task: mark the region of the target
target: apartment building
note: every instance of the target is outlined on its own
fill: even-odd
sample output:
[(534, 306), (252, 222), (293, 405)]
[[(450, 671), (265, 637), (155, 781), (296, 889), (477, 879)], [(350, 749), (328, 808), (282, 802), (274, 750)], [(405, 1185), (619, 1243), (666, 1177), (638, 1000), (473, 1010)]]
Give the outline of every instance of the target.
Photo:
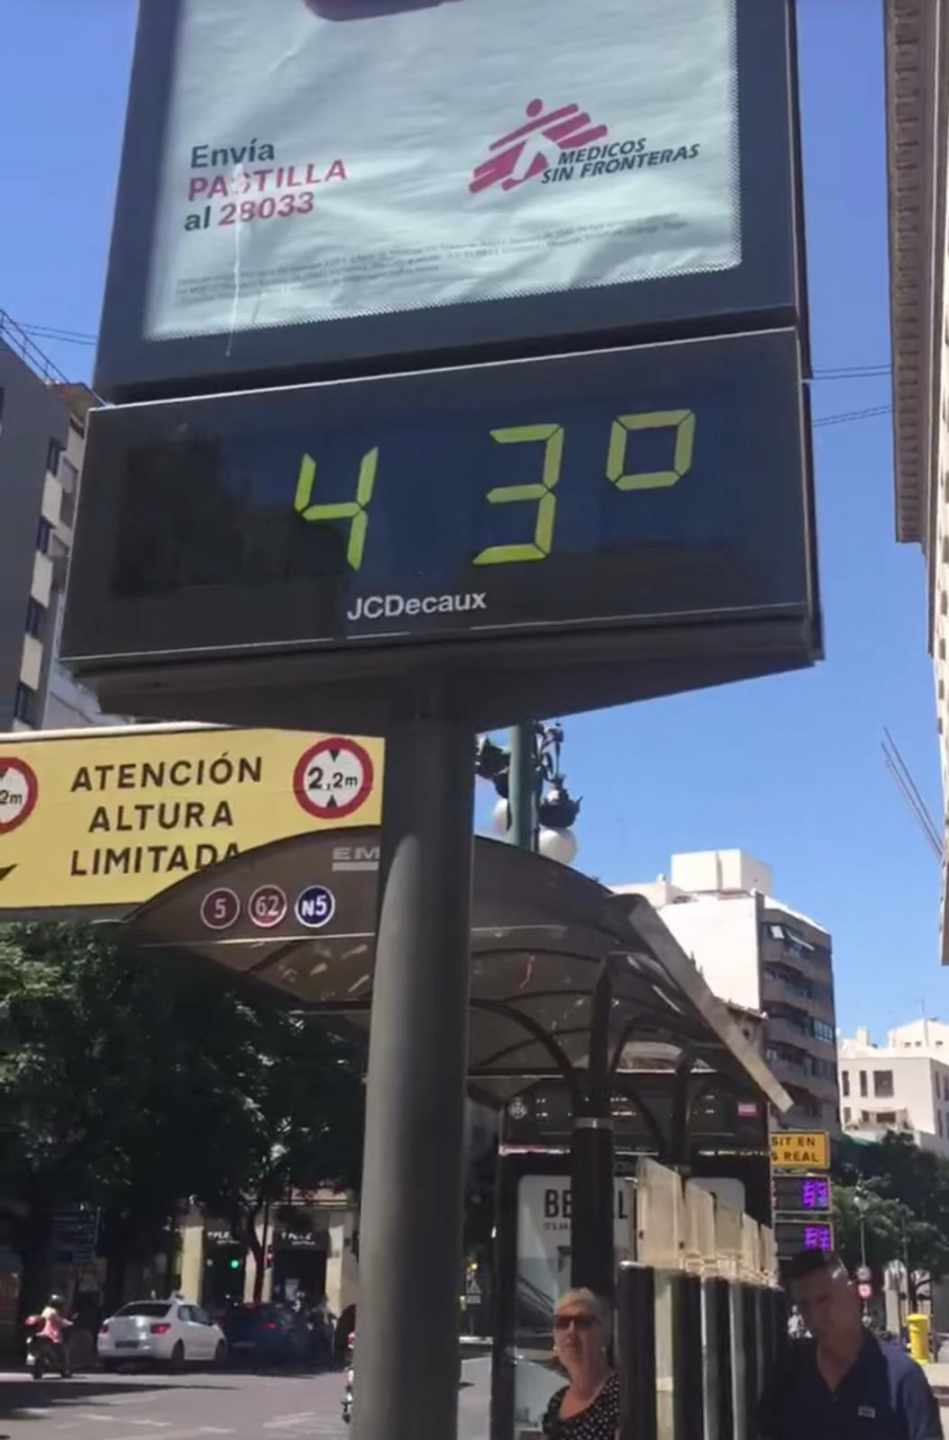
[(889, 1031), (884, 1045), (874, 1044), (867, 1028), (859, 1028), (853, 1038), (841, 1037), (838, 1042), (838, 1065), (843, 1132), (854, 1137), (877, 1141), (890, 1130), (907, 1135), (922, 1147), (949, 1156), (949, 1024), (923, 1018)]
[(773, 897), (773, 876), (769, 866), (740, 850), (716, 850), (673, 855), (670, 875), (652, 883), (614, 886), (619, 893), (642, 893), (651, 901), (714, 992), (728, 1003), (764, 1013), (764, 1057), (795, 1102), (793, 1110), (778, 1123), (784, 1128), (822, 1128), (836, 1133), (839, 1127), (836, 1038), (831, 935), (817, 922)]
[(0, 731), (95, 723), (101, 718), (92, 696), (75, 686), (56, 663), (67, 564), (85, 440), (86, 416), (96, 397), (85, 385), (70, 383), (10, 317), (0, 310), (0, 493), (4, 520), (0, 532)]

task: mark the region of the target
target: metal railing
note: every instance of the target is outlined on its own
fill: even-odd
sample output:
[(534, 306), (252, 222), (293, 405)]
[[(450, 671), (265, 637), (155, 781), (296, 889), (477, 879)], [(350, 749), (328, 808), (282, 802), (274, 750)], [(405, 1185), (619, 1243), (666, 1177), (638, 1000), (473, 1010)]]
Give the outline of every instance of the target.
[(37, 376), (49, 384), (71, 384), (68, 378), (39, 347), (22, 327), (4, 310), (0, 308), (0, 339), (29, 366)]

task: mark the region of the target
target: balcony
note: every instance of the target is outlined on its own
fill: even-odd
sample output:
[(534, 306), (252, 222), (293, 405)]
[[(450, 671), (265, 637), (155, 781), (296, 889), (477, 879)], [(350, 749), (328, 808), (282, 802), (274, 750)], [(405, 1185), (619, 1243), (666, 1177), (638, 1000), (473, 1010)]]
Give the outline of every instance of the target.
[[(832, 1025), (835, 1017), (832, 997), (826, 985), (813, 983), (799, 970), (795, 972), (800, 978), (795, 981), (772, 966), (763, 966), (761, 977), (762, 1008), (768, 1010), (771, 1003), (775, 1002), (800, 1008)], [(784, 967), (790, 972), (791, 967)]]
[(776, 1041), (796, 1048), (802, 1051), (809, 1051), (813, 1038), (807, 1030), (786, 1017), (769, 1013), (766, 1022), (766, 1034), (769, 1041)]
[(785, 964), (802, 972), (806, 979), (818, 981), (826, 985), (832, 983), (832, 964), (830, 952), (817, 947), (812, 948), (789, 939), (778, 933), (786, 928), (777, 921), (765, 921), (761, 943), (763, 958), (779, 964)]
[(836, 1104), (838, 1096), (837, 1077), (814, 1073), (807, 1054), (798, 1051), (800, 1058), (771, 1051), (766, 1057), (766, 1062), (775, 1075), (787, 1088), (806, 1091), (816, 1099)]

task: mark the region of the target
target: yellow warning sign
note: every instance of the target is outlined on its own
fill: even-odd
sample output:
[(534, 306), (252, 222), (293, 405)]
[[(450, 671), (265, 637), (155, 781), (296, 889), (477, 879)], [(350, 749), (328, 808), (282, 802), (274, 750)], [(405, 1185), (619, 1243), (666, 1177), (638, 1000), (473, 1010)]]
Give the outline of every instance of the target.
[(827, 1132), (781, 1132), (771, 1133), (771, 1163), (774, 1168), (830, 1169), (829, 1137)]
[(276, 730), (165, 726), (132, 726), (105, 730), (0, 735), (0, 919), (23, 913), (139, 905), (187, 875), (251, 848), (311, 830), (380, 822), (383, 746), (380, 740)]

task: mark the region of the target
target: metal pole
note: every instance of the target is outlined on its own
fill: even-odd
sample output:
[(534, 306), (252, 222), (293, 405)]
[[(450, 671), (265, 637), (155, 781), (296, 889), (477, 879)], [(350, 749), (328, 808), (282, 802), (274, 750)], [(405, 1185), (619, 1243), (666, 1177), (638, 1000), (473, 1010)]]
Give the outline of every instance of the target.
[(613, 1237), (614, 1173), (613, 1120), (609, 1117), (580, 1116), (574, 1120), (571, 1148), (571, 1284), (575, 1287), (583, 1286), (608, 1299), (612, 1298), (615, 1286)]
[(732, 1374), (731, 1313), (728, 1280), (718, 1277), (702, 1280), (704, 1333), (703, 1340), (705, 1383), (705, 1415), (707, 1440), (733, 1440), (733, 1387)]
[(518, 725), (510, 731), (510, 759), (508, 800), (510, 812), (510, 826), (506, 837), (509, 843), (534, 852), (537, 848), (536, 793), (537, 785), (537, 753), (535, 728), (533, 723)]
[(703, 1440), (705, 1424), (704, 1402), (701, 1302), (701, 1284), (699, 1276), (680, 1271), (671, 1274), (669, 1280), (672, 1309), (672, 1336), (673, 1432), (674, 1440)]
[(653, 1269), (625, 1262), (620, 1268), (617, 1284), (618, 1337), (616, 1358), (621, 1390), (621, 1440), (657, 1440), (658, 1430), (657, 1407), (655, 1310), (655, 1277)]
[(746, 1318), (743, 1297), (743, 1288), (740, 1282), (734, 1280), (729, 1286), (732, 1396), (732, 1415), (734, 1440), (748, 1440), (752, 1433), (751, 1426), (754, 1410), (749, 1415), (747, 1371), (753, 1361), (751, 1356), (746, 1350)]
[(612, 1298), (615, 1284), (614, 1229), (614, 1154), (609, 1043), (609, 1024), (613, 993), (610, 971), (604, 966), (595, 986), (592, 998), (587, 1081), (587, 1103), (585, 1113), (574, 1117), (571, 1151), (571, 1282), (574, 1287), (587, 1287), (606, 1298)]
[(429, 716), (396, 720), (387, 735), (380, 903), (370, 1039), (360, 1243), (360, 1293), (357, 1324), (357, 1372), (353, 1426), (355, 1440), (451, 1440), (457, 1433), (459, 1289), (461, 1275), (472, 848), (474, 735), (464, 725)]
[(740, 1285), (743, 1320), (743, 1330), (745, 1354), (744, 1382), (745, 1388), (745, 1412), (746, 1434), (751, 1437), (755, 1432), (755, 1418), (761, 1390), (760, 1371), (760, 1337), (758, 1329), (758, 1310), (755, 1287), (749, 1282)]

